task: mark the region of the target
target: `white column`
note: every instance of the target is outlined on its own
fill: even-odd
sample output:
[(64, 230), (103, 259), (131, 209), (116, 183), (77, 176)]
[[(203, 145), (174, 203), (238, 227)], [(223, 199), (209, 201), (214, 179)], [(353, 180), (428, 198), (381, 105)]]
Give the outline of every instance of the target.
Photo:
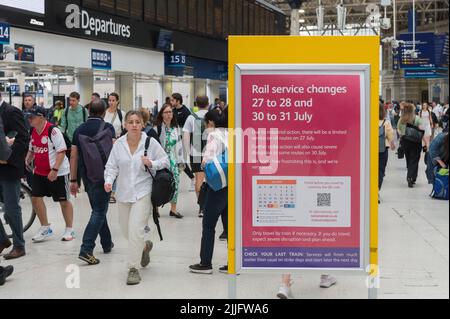
[(16, 74), (17, 84), (19, 85), (20, 89), (21, 96), (24, 92), (25, 94), (25, 74), (23, 73), (19, 73), (21, 74)]
[(291, 12), (291, 32), (290, 34), (294, 36), (300, 34), (299, 29), (300, 29), (299, 18), (299, 10), (297, 9), (293, 9)]
[(202, 79), (196, 79), (192, 82), (194, 82), (194, 86), (193, 99), (196, 100), (194, 99), (198, 96), (204, 95), (207, 95), (206, 80)]
[(94, 80), (92, 72), (91, 74), (87, 74), (79, 75), (75, 77), (75, 91), (79, 93), (80, 95), (80, 104), (85, 105), (89, 103), (90, 103), (92, 94), (93, 93)]
[(134, 109), (135, 103), (135, 96), (133, 76), (132, 74), (115, 74), (115, 93), (119, 94), (120, 100), (120, 106), (122, 110), (126, 112)]
[(173, 92), (173, 88), (172, 79), (164, 77), (162, 81), (162, 97), (161, 104), (162, 106), (165, 102), (166, 97), (171, 97), (172, 94), (176, 92)]
[(210, 104), (212, 104), (214, 102), (214, 98), (212, 92), (211, 85), (212, 85), (210, 80), (207, 80), (206, 85), (206, 95), (208, 96)]
[(220, 88), (220, 82), (216, 81), (218, 82), (214, 81), (216, 82), (212, 82), (210, 87), (211, 89), (211, 99), (210, 103), (214, 103), (215, 98), (219, 98), (220, 96), (220, 91), (219, 86)]

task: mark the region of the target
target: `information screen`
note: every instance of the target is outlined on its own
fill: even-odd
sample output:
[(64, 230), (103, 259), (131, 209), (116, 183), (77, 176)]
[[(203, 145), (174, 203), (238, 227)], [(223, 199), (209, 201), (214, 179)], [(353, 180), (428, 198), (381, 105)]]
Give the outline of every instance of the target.
[(21, 10), (33, 12), (41, 14), (45, 14), (45, 0), (29, 0), (25, 1), (21, 0), (0, 0), (0, 6), (5, 6)]

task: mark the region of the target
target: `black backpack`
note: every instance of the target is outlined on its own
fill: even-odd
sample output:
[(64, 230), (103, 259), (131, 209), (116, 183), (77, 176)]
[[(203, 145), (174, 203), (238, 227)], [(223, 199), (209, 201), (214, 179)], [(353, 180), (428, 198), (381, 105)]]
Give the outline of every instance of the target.
[(107, 128), (105, 130), (106, 124), (103, 120), (95, 136), (92, 137), (80, 134), (79, 137), (79, 147), (82, 155), (87, 178), (91, 183), (104, 183), (104, 169), (113, 146), (113, 138), (111, 130)]
[[(155, 175), (152, 174), (150, 170), (146, 168), (146, 169), (151, 175), (153, 180), (152, 185), (152, 189), (151, 198), (153, 209), (153, 219), (157, 227), (159, 235), (161, 240), (163, 240), (159, 223), (158, 216), (157, 207), (163, 206), (171, 201), (175, 193), (176, 185), (174, 177), (172, 172), (168, 169), (164, 169), (157, 171)], [(148, 153), (148, 149), (150, 145), (151, 138), (147, 137), (145, 144), (145, 148), (144, 155), (146, 157)]]
[[(70, 141), (67, 137), (67, 136), (63, 134), (63, 137), (65, 141), (66, 145), (66, 156), (70, 161), (71, 149), (71, 145)], [(48, 129), (48, 135), (49, 139), (53, 144), (52, 136), (51, 138), (53, 129), (57, 128), (60, 129), (56, 126), (54, 125), (50, 125)], [(33, 128), (31, 128), (29, 133), (31, 137), (31, 135), (35, 129)], [(53, 146), (54, 151), (55, 150), (55, 146)]]

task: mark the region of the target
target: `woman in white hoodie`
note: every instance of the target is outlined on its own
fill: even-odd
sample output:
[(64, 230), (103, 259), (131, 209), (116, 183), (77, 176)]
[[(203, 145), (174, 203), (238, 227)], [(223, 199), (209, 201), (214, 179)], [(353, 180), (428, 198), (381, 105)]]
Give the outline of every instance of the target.
[(105, 192), (111, 192), (113, 183), (116, 179), (117, 187), (116, 197), (118, 204), (120, 225), (123, 233), (129, 242), (128, 257), (128, 272), (127, 285), (135, 285), (140, 283), (141, 279), (138, 269), (138, 264), (145, 268), (150, 262), (149, 253), (153, 245), (151, 241), (145, 241), (145, 229), (152, 211), (151, 197), (152, 187), (152, 178), (146, 168), (150, 169), (153, 175), (159, 170), (169, 167), (169, 160), (165, 151), (156, 140), (152, 138), (148, 149), (147, 157), (144, 156), (147, 135), (142, 131), (144, 123), (142, 113), (135, 111), (129, 111), (125, 117), (125, 126), (127, 134), (118, 139), (114, 145), (105, 168)]

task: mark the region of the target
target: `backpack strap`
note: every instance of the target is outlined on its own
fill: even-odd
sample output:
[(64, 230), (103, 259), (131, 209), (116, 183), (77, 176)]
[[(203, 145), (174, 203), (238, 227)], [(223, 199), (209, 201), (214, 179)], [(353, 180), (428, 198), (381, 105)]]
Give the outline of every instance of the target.
[(146, 138), (144, 153), (144, 156), (147, 157), (148, 153), (148, 149), (150, 145), (150, 142), (151, 138), (149, 137)]
[(123, 120), (123, 115), (121, 109), (118, 108), (117, 110), (117, 114), (119, 118), (121, 124), (122, 126)]
[[(94, 143), (95, 143), (98, 150), (102, 159), (103, 164), (106, 165), (108, 158), (106, 154), (103, 149), (104, 148), (100, 145), (99, 141), (95, 140)], [(104, 129), (106, 125), (105, 121), (102, 121), (101, 123), (98, 131), (97, 134), (101, 133)]]
[(160, 139), (160, 137), (162, 133), (162, 125), (158, 125), (157, 128), (158, 139)]
[(85, 107), (83, 105), (82, 107), (83, 121), (84, 122), (86, 122), (86, 113), (87, 111)]
[[(147, 157), (148, 153), (148, 149), (150, 145), (151, 139), (151, 137), (147, 136), (145, 144), (144, 153), (144, 157)], [(154, 179), (153, 173), (152, 175), (150, 168), (149, 170), (147, 166), (146, 165), (145, 170), (150, 173), (151, 177)]]
[(153, 214), (153, 220), (157, 228), (159, 236), (161, 241), (163, 241), (163, 238), (159, 221), (158, 212), (158, 211), (157, 207), (152, 204), (153, 208), (152, 216)]
[(100, 126), (99, 125), (99, 129), (97, 133), (97, 134), (103, 131), (106, 125), (106, 122), (103, 120), (102, 119)]
[(196, 120), (201, 120), (201, 119), (195, 112), (191, 112), (191, 114), (195, 119)]
[[(55, 125), (51, 125), (48, 129), (48, 135), (49, 139), (52, 143), (53, 144), (52, 138), (51, 139), (53, 129), (57, 127)], [(55, 146), (53, 145), (53, 149), (55, 150)]]
[(65, 110), (65, 112), (66, 126), (64, 134), (67, 134), (68, 127), (69, 123), (68, 124), (69, 120), (68, 122), (69, 107), (71, 106), (67, 106)]

